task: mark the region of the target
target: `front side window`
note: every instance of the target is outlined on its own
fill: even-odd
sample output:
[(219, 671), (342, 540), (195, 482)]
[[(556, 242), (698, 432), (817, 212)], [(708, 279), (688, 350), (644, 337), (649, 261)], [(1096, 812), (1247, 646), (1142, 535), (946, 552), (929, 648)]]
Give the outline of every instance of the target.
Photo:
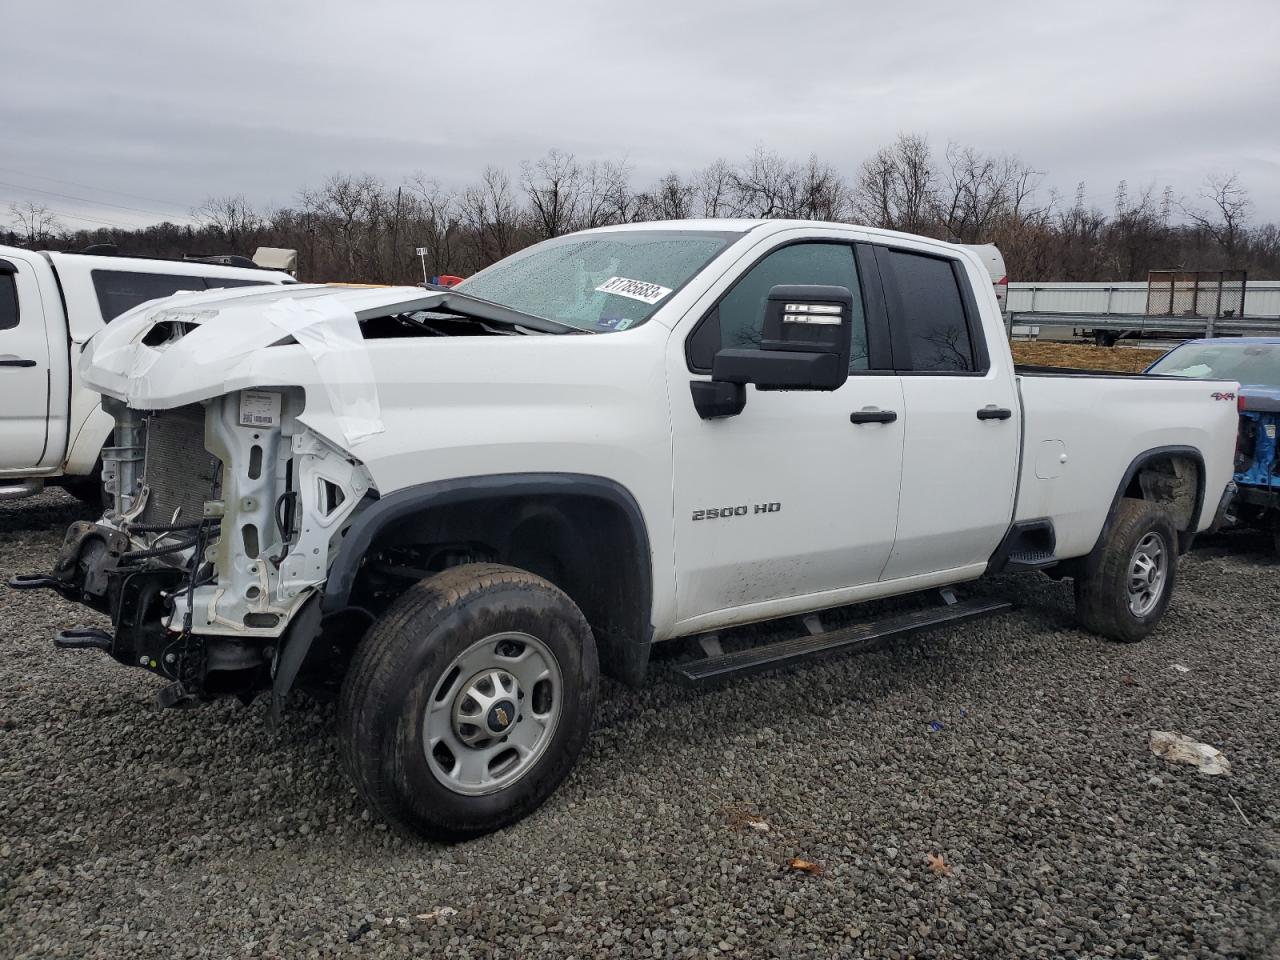
[(203, 291), (207, 288), (203, 277), (138, 272), (119, 270), (102, 270), (96, 269), (90, 272), (104, 322), (109, 322), (122, 314), (143, 303), (158, 298), (170, 296), (181, 291)]
[(968, 328), (962, 293), (950, 260), (898, 250), (889, 250), (889, 256), (900, 297), (903, 315), (895, 320), (905, 328), (905, 337), (909, 347), (910, 369), (914, 371), (943, 372), (969, 372), (976, 369), (972, 342)]
[(853, 293), (852, 341), (850, 357), (850, 371), (868, 369), (867, 330), (853, 248), (847, 244), (814, 242), (789, 245), (772, 252), (748, 271), (721, 300), (718, 306), (720, 348), (758, 348), (761, 342), (767, 298), (772, 286), (787, 284), (810, 284), (846, 287)]
[(588, 332), (621, 331), (645, 322), (675, 293), (740, 234), (735, 232), (660, 230), (620, 230), (594, 234), (565, 236), (540, 243), (496, 263), (459, 284), (458, 291), (529, 315), (560, 322)]
[(14, 275), (6, 273), (0, 273), (0, 331), (17, 327), (19, 317), (17, 293)]

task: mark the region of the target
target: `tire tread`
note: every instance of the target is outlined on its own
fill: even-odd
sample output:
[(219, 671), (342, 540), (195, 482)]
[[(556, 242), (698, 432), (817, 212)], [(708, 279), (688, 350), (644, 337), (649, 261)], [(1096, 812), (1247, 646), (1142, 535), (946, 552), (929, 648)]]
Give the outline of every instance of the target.
[[(577, 615), (579, 632), (587, 638), (585, 646), (590, 648), (590, 675), (588, 715), (594, 710), (595, 651), (587, 623), (568, 596), (543, 578), (518, 568), (492, 563), (455, 566), (418, 582), (398, 597), (372, 627), (357, 648), (341, 688), (337, 711), (337, 743), (340, 766), (361, 797), (377, 814), (403, 833), (437, 839), (459, 839), (484, 833), (490, 828), (469, 830), (424, 824), (408, 809), (385, 768), (376, 741), (377, 722), (391, 706), (387, 694), (394, 689), (400, 664), (417, 637), (408, 629), (410, 622), (424, 618), (433, 619), (478, 601), (497, 586), (557, 595)], [(525, 809), (517, 809), (510, 820), (518, 819), (542, 801), (540, 796)], [(557, 782), (565, 775), (557, 768), (551, 771)]]
[[(1108, 528), (1100, 562), (1092, 575), (1075, 579), (1076, 616), (1080, 624), (1091, 632), (1119, 642), (1136, 642), (1149, 634), (1166, 610), (1175, 585), (1177, 568), (1177, 535), (1167, 511), (1153, 502), (1125, 497), (1118, 504), (1114, 518)], [(1132, 547), (1143, 534), (1156, 526), (1164, 526), (1169, 557), (1165, 593), (1154, 615), (1140, 622), (1129, 613), (1125, 596), (1117, 588), (1127, 582), (1129, 560)]]

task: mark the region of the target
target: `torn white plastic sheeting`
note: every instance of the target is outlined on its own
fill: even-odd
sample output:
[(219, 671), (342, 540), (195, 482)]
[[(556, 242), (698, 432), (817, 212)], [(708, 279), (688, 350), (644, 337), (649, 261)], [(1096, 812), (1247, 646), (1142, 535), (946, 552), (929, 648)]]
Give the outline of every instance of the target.
[(293, 336), (311, 358), (326, 389), (332, 409), (342, 428), (347, 442), (354, 445), (384, 431), (373, 371), (355, 313), (333, 296), (274, 301), (264, 312), (264, 319), (277, 328)]
[(1230, 763), (1220, 751), (1211, 746), (1172, 732), (1149, 730), (1150, 748), (1152, 753), (1165, 760), (1189, 764), (1197, 767), (1201, 773), (1208, 775), (1225, 775), (1230, 773)]

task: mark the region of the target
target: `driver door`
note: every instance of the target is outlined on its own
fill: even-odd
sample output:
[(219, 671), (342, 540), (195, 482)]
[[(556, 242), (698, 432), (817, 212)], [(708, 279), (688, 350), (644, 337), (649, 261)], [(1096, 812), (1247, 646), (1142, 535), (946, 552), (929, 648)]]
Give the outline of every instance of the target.
[(50, 356), (46, 326), (34, 272), (30, 264), (16, 258), (0, 260), (0, 473), (28, 471), (53, 458), (46, 455), (50, 392), (49, 368)]
[[(887, 322), (878, 284), (863, 284), (860, 276), (875, 272), (869, 249), (848, 240), (811, 239), (778, 245), (754, 260), (694, 325), (677, 327), (669, 370), (673, 435), (677, 589), (677, 629), (684, 632), (785, 613), (788, 601), (878, 582), (894, 545), (903, 454), (902, 380), (888, 368)], [(854, 295), (853, 340), (848, 381), (834, 391), (763, 391), (748, 385), (746, 405), (738, 415), (704, 421), (694, 409), (687, 382), (708, 373), (716, 349), (759, 346), (768, 291), (779, 283), (847, 286)]]

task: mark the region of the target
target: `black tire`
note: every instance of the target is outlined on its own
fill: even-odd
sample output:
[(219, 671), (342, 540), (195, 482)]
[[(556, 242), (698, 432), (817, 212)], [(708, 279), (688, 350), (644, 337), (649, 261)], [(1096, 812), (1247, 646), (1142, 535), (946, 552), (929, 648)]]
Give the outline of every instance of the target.
[[(1161, 507), (1146, 500), (1121, 499), (1103, 542), (1101, 559), (1092, 575), (1075, 579), (1076, 618), (1084, 628), (1103, 637), (1122, 642), (1137, 642), (1152, 632), (1167, 610), (1177, 579), (1177, 533), (1169, 514)], [(1151, 535), (1162, 543), (1166, 565), (1160, 593), (1154, 604), (1140, 615), (1131, 608), (1129, 595), (1131, 567), (1138, 545)]]
[(93, 474), (85, 477), (66, 478), (62, 482), (63, 489), (93, 511), (93, 519), (100, 517), (112, 504), (112, 499), (106, 492), (105, 487), (101, 479), (101, 463), (99, 462)]
[[(554, 585), (526, 571), (496, 564), (469, 564), (449, 569), (419, 582), (397, 599), (358, 646), (341, 688), (337, 716), (340, 763), (361, 797), (377, 814), (404, 833), (430, 839), (457, 840), (477, 836), (514, 823), (539, 807), (568, 775), (589, 735), (598, 689), (598, 656), (588, 623), (573, 602)], [(555, 657), (562, 680), (558, 717), (541, 753), (515, 781), (494, 792), (467, 796), (443, 784), (428, 762), (423, 724), (429, 703), (453, 661), (486, 637), (513, 631), (536, 637)]]

